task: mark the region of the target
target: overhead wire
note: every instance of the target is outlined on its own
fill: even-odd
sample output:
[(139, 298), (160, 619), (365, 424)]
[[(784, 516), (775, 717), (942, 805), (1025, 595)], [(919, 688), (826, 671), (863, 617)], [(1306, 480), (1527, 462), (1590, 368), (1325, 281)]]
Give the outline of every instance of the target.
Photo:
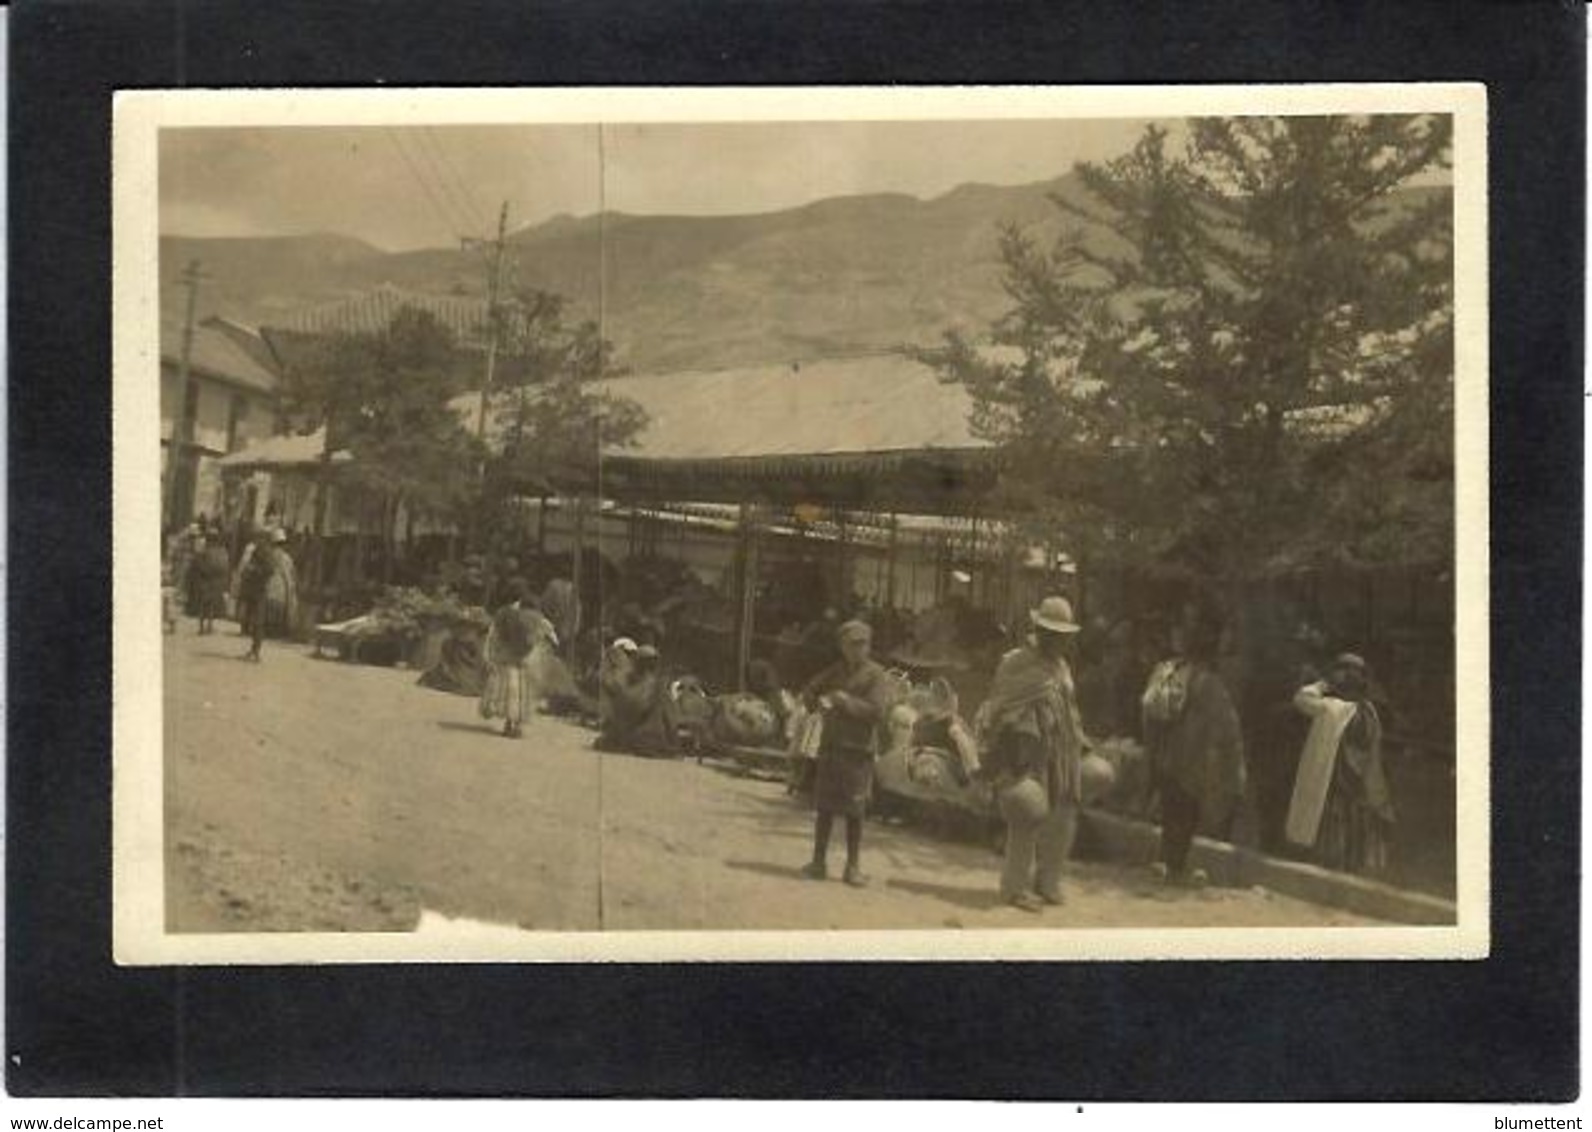
[(472, 228), (467, 216), (462, 224), (456, 212), (457, 206), (449, 203), (432, 184), (430, 177), (404, 143), (402, 136), (396, 128), (386, 127), (388, 136), (399, 153), (411, 175), (422, 189), (437, 217), (456, 234)]
[(487, 213), (466, 180), (452, 163), (433, 127), (423, 126), (417, 131), (417, 136), (424, 144), (420, 147), (424, 153), (429, 146), (429, 155), (434, 165), (439, 171), (439, 180), (454, 196), (464, 211), (475, 223), (478, 230), (486, 230), (488, 224)]

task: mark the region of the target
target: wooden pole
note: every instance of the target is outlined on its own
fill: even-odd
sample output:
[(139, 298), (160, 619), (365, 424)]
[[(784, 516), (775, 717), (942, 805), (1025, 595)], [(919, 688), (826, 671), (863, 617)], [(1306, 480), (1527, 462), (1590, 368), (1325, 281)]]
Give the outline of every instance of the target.
[(178, 383), (178, 412), (173, 421), (167, 464), (169, 474), (167, 509), (167, 525), (176, 526), (186, 523), (191, 516), (194, 502), (190, 491), (185, 488), (189, 460), (197, 460), (196, 430), (199, 407), (198, 391), (194, 391), (192, 416), (188, 412), (192, 346), (194, 334), (197, 295), (200, 283), (210, 277), (202, 272), (199, 260), (189, 262), (177, 282), (187, 290), (182, 340), (179, 358)]
[(496, 239), (491, 241), (468, 239), (460, 240), (463, 249), (487, 245), (493, 250), (488, 278), (487, 319), (487, 338), (482, 385), (480, 393), (475, 433), (478, 444), (483, 445), (481, 462), (478, 468), (478, 502), (470, 539), (473, 548), (480, 549), (483, 542), (487, 487), (487, 462), (484, 450), (487, 413), (495, 376), (500, 334), (499, 316), (509, 203), (504, 201), (500, 209)]

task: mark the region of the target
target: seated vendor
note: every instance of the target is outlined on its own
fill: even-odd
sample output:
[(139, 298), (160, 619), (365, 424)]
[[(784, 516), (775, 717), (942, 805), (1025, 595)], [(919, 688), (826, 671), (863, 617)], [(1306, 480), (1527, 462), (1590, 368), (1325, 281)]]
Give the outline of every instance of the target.
[(765, 702), (774, 714), (776, 724), (777, 736), (782, 739), (786, 734), (788, 722), (796, 706), (795, 698), (783, 688), (778, 671), (774, 665), (764, 660), (753, 660), (747, 667), (747, 690)]
[(656, 756), (674, 754), (673, 730), (667, 718), (667, 690), (661, 673), (659, 653), (652, 645), (639, 646), (630, 638), (619, 638), (608, 651), (600, 678), (598, 749)]

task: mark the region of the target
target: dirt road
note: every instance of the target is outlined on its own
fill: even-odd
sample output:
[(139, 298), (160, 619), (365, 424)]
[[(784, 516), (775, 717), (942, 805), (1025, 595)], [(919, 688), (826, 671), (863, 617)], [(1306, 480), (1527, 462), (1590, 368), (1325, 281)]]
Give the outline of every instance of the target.
[(1036, 917), (999, 905), (994, 896), (998, 860), (987, 848), (931, 839), (915, 828), (870, 821), (863, 850), (872, 885), (864, 890), (806, 880), (796, 872), (809, 855), (811, 816), (779, 785), (688, 761), (658, 761), (595, 753), (589, 732), (553, 719), (530, 720), (520, 741), (505, 740), (476, 716), (474, 700), (420, 688), (412, 672), (314, 659), (303, 647), (268, 643), (262, 665), (238, 660), (245, 647), (226, 624), (221, 635), (197, 637), (188, 622), (165, 645), (168, 923), (176, 931), (405, 930), (433, 913), (537, 930), (1242, 926), (1320, 926), (1367, 923), (1353, 915), (1254, 889), (1165, 894), (1137, 867), (1079, 862), (1064, 906)]

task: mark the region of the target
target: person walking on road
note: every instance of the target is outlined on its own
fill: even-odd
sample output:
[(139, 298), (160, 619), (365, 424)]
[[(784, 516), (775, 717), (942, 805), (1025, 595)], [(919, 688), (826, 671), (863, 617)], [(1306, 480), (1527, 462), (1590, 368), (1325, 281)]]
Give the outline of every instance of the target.
[(815, 823), (813, 857), (802, 871), (809, 879), (827, 878), (827, 850), (836, 816), (844, 818), (846, 834), (846, 863), (843, 878), (847, 885), (863, 888), (867, 883), (860, 861), (863, 820), (871, 792), (875, 761), (878, 751), (878, 731), (892, 700), (892, 683), (884, 668), (870, 658), (872, 631), (867, 623), (853, 620), (841, 625), (836, 633), (841, 658), (816, 675), (804, 688), (801, 698), (810, 710), (821, 712), (823, 722), (814, 783)]
[(226, 614), (226, 594), (230, 572), (230, 564), (226, 548), (217, 538), (200, 535), (196, 541), (194, 554), (188, 567), (190, 586), (195, 598), (199, 634), (207, 635), (213, 632), (215, 619)]
[(996, 800), (1008, 830), (999, 892), (1004, 902), (1030, 914), (1065, 901), (1060, 881), (1074, 839), (1082, 790), (1082, 758), (1087, 742), (1077, 707), (1073, 678), (1066, 655), (1079, 629), (1067, 598), (1049, 595), (1030, 614), (1033, 632), (1029, 643), (1006, 654), (1000, 661), (977, 723), (985, 751), (984, 772), (992, 779)]
[(532, 676), (531, 659), (539, 643), (556, 641), (555, 630), (530, 597), (528, 584), (521, 578), (509, 583), (509, 602), (495, 614), (489, 628), (483, 652), (488, 666), (488, 675), (479, 703), (480, 714), (484, 719), (504, 718), (503, 735), (508, 738), (520, 738), (524, 719), (535, 710), (539, 690)]
[(267, 534), (263, 533), (246, 554), (240, 567), (239, 598), (246, 615), (245, 626), (251, 637), (251, 647), (244, 658), (258, 663), (262, 658), (261, 649), (269, 621), (273, 620), (290, 632), (296, 604), (296, 583), (292, 561), (283, 546), (286, 541), (286, 533), (279, 528)]

